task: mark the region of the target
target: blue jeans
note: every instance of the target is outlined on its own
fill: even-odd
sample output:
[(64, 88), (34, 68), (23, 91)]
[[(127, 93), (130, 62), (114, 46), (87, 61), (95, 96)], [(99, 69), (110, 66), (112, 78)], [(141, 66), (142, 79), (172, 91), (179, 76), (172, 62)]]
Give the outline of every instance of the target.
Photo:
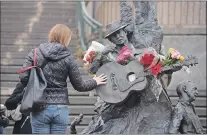
[(31, 117), (32, 133), (35, 134), (65, 134), (67, 129), (67, 127), (69, 123), (69, 119), (68, 117), (69, 113), (68, 106), (66, 105), (48, 105), (43, 111), (35, 113), (31, 113)]
[(5, 130), (1, 125), (0, 130), (0, 134), (6, 134), (6, 131)]

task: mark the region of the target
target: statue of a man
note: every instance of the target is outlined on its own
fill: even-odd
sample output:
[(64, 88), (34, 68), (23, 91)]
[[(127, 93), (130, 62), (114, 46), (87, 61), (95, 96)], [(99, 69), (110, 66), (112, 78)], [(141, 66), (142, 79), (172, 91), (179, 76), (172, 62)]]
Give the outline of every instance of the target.
[[(122, 104), (113, 104), (107, 103), (99, 98), (96, 104), (96, 110), (98, 113), (89, 124), (89, 126), (81, 133), (86, 134), (93, 134), (91, 133), (100, 134), (140, 134), (169, 133), (168, 129), (171, 116), (172, 109), (172, 105), (170, 100), (164, 88), (162, 83), (160, 81), (160, 77), (156, 77), (152, 75), (147, 77), (148, 85), (143, 91), (139, 92), (135, 92), (129, 96), (129, 98)], [(156, 19), (151, 18), (155, 18), (153, 12), (156, 3), (144, 3), (146, 2), (141, 3), (144, 7), (148, 8), (149, 13), (142, 14), (140, 15), (145, 15), (142, 20), (140, 31), (137, 30), (136, 25), (133, 26), (133, 24), (126, 20), (130, 20), (130, 10), (128, 10), (129, 6), (128, 2), (120, 1), (121, 9), (121, 21), (116, 21), (106, 26), (107, 30), (106, 38), (116, 46), (106, 46), (104, 50), (95, 58), (91, 64), (89, 69), (92, 74), (96, 73), (99, 68), (107, 62), (114, 61), (122, 47), (125, 45), (133, 50), (134, 57), (143, 51), (143, 48), (153, 47), (160, 54), (160, 47), (155, 47), (161, 45), (162, 37), (161, 30), (156, 23)], [(104, 59), (104, 56), (108, 56), (110, 59)], [(171, 72), (178, 71), (176, 70), (172, 70)], [(141, 36), (140, 32), (144, 32)], [(127, 11), (122, 9), (127, 8)], [(122, 23), (124, 19), (125, 23)], [(138, 11), (135, 13), (139, 13)]]
[(173, 111), (172, 120), (170, 124), (169, 133), (176, 134), (180, 132), (182, 134), (202, 134), (202, 131), (203, 129), (199, 120), (199, 118), (196, 113), (195, 110), (194, 104), (191, 102), (195, 101), (196, 96), (198, 93), (198, 91), (195, 83), (191, 81), (183, 81), (185, 82), (181, 82), (177, 87), (177, 93), (179, 97), (179, 98), (178, 102)]

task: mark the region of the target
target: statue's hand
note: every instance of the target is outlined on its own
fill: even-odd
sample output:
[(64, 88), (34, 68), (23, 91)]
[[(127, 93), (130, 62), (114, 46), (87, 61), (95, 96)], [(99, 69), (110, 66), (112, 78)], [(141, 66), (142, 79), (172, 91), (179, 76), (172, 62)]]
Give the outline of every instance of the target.
[(101, 52), (102, 55), (106, 55), (110, 52), (114, 51), (115, 47), (116, 46), (110, 45), (109, 45), (105, 46), (105, 47)]
[(178, 71), (182, 69), (182, 66), (178, 67), (174, 67), (174, 68), (167, 71), (163, 72), (163, 74), (172, 74), (174, 72)]

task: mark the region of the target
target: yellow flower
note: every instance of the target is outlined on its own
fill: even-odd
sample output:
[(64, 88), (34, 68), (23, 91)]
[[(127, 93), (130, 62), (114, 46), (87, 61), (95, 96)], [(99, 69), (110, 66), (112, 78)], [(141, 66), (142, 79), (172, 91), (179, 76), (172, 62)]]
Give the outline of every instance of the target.
[(184, 61), (185, 58), (183, 57), (185, 56), (181, 56), (179, 57), (180, 61)]
[(172, 52), (172, 51), (176, 50), (173, 48), (169, 48), (168, 54), (171, 54)]

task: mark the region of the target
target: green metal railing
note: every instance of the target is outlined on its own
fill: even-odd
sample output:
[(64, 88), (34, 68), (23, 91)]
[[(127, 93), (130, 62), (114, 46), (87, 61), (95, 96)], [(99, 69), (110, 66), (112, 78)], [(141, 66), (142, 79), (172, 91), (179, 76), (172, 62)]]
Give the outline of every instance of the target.
[(102, 43), (102, 28), (103, 28), (102, 24), (94, 19), (90, 16), (89, 15), (86, 9), (85, 3), (84, 0), (79, 0), (77, 6), (78, 6), (77, 10), (79, 11), (77, 11), (78, 15), (77, 13), (78, 25), (79, 33), (81, 44), (82, 49), (85, 50), (87, 49), (86, 40), (85, 24), (89, 24), (87, 25), (91, 28), (92, 32), (98, 32), (98, 34), (99, 42)]

